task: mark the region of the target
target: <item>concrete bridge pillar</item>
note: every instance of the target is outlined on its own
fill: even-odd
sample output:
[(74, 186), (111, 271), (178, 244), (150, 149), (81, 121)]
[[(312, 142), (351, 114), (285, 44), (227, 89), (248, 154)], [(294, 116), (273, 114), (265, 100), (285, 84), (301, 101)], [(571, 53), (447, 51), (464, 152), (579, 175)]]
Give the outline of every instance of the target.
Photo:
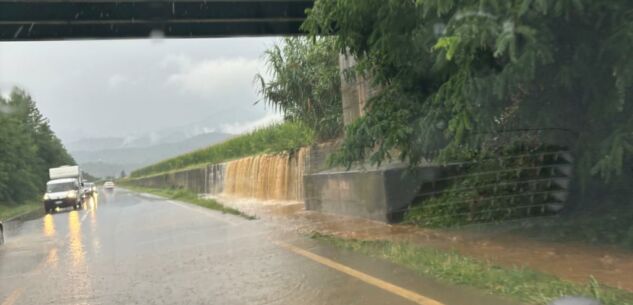
[(351, 68), (356, 65), (356, 61), (354, 57), (345, 53), (339, 54), (339, 63), (341, 82), (342, 101), (344, 125), (347, 126), (365, 113), (366, 106), (369, 99), (376, 94), (376, 90), (370, 86), (370, 79), (364, 76), (351, 72)]

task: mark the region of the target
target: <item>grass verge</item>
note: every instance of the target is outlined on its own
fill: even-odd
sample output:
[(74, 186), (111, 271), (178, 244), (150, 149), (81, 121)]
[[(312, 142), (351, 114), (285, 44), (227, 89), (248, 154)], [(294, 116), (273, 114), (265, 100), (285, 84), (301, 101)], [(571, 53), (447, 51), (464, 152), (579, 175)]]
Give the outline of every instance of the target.
[(526, 268), (515, 267), (511, 268), (500, 267), (491, 262), (481, 261), (452, 252), (443, 251), (403, 242), (379, 241), (368, 241), (340, 238), (330, 235), (314, 233), (312, 238), (326, 242), (338, 248), (359, 252), (369, 256), (384, 259), (405, 267), (423, 275), (432, 277), (448, 283), (476, 287), (490, 294), (508, 297), (527, 304), (544, 305), (559, 297), (566, 296), (584, 296), (599, 299), (603, 305), (633, 305), (633, 293), (599, 284), (592, 276), (585, 285), (563, 280), (551, 275)]
[(171, 158), (143, 168), (136, 170), (131, 173), (131, 177), (135, 178), (191, 167), (197, 165), (211, 163), (217, 163), (237, 158), (264, 153), (277, 153), (287, 151), (292, 151), (310, 144), (314, 141), (314, 134), (312, 130), (299, 123), (288, 122), (259, 129), (249, 133), (232, 138), (222, 143)]
[(199, 198), (197, 194), (183, 189), (175, 189), (151, 188), (135, 186), (127, 184), (122, 185), (128, 189), (139, 192), (143, 192), (152, 194), (167, 198), (186, 202), (210, 209), (219, 211), (223, 213), (235, 215), (251, 220), (256, 219), (256, 217), (246, 214), (240, 211), (223, 205), (215, 200)]
[(29, 213), (38, 209), (43, 208), (42, 204), (37, 201), (30, 201), (25, 203), (19, 204), (8, 204), (0, 203), (0, 220), (5, 220), (10, 219), (14, 217)]

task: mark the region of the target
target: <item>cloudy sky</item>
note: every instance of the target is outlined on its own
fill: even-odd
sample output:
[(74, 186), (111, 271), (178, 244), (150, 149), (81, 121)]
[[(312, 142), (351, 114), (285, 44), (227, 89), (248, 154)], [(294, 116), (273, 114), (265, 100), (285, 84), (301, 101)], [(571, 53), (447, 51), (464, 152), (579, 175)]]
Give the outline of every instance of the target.
[(258, 98), (253, 80), (256, 73), (265, 71), (261, 54), (279, 38), (232, 38), (226, 39), (125, 40), (91, 41), (20, 42), (0, 43), (0, 93), (5, 94), (15, 85), (26, 89), (36, 100), (39, 108), (49, 119), (54, 130), (65, 143), (83, 138), (108, 137), (122, 137), (177, 127), (192, 127), (235, 133), (279, 119), (279, 115), (261, 104), (253, 105)]

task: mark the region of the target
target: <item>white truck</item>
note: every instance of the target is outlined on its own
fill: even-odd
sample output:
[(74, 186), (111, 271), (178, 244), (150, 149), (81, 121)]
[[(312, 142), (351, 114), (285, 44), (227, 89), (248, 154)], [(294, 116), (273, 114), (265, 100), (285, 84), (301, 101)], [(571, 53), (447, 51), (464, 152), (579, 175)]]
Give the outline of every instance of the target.
[(63, 166), (55, 168), (49, 168), (49, 177), (51, 180), (47, 182), (46, 188), (46, 192), (43, 198), (43, 203), (46, 214), (52, 212), (58, 208), (71, 207), (75, 209), (81, 208), (83, 201), (82, 197), (83, 181), (81, 171), (78, 166)]

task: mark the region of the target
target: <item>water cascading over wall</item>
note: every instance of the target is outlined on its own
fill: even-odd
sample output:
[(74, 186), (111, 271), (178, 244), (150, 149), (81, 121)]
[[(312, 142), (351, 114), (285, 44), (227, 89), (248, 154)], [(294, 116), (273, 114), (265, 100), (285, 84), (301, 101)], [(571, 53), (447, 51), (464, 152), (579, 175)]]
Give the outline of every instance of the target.
[(208, 165), (201, 167), (131, 179), (131, 183), (139, 186), (159, 188), (181, 188), (197, 193), (204, 193), (217, 195), (222, 194), (236, 197), (253, 198), (263, 200), (304, 201), (304, 182), (303, 178), (306, 165), (306, 158), (309, 152), (309, 148), (302, 148), (292, 153), (267, 154), (248, 157), (222, 163)]
[(231, 161), (225, 163), (223, 182), (223, 193), (227, 195), (265, 200), (282, 200), (303, 201), (303, 179), (305, 163), (306, 149), (302, 148), (292, 154), (288, 153), (272, 154), (253, 156)]

